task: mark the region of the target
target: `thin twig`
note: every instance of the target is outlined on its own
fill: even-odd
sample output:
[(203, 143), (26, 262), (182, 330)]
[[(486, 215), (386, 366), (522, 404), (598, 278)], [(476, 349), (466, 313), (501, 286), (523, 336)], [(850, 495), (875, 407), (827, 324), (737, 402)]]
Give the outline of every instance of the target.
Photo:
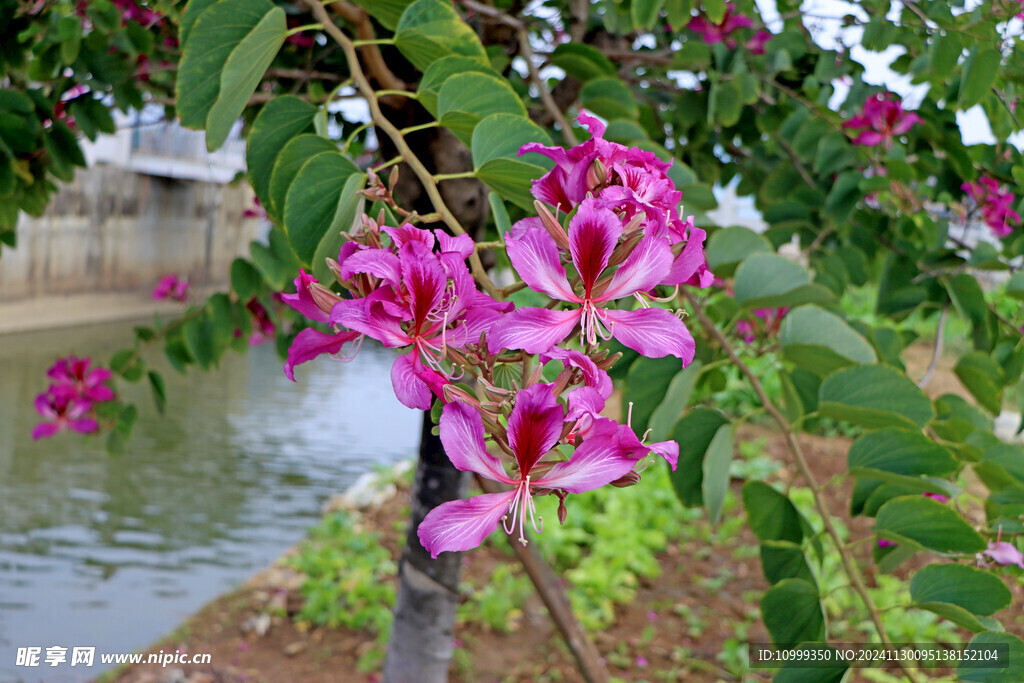
[[(355, 47), (352, 42), (338, 26), (333, 23), (323, 6), (316, 0), (304, 0), (316, 18), (324, 24), (324, 29), (339, 45), (345, 54), (351, 74), (369, 107), (375, 126), (387, 135), (410, 168), (420, 181), (432, 203), (444, 222), (455, 235), (466, 234), (465, 229), (447, 206), (440, 194), (438, 187), (430, 172), (411, 149), (398, 128), (387, 119), (381, 110), (373, 89), (360, 65)], [(493, 297), (500, 298), (500, 292), (484, 269), (478, 253), (474, 251), (469, 258), (472, 273), (477, 282)]]
[[(406, 84), (393, 73), (387, 66), (378, 46), (374, 44), (368, 44), (360, 48), (369, 70), (382, 88), (396, 90), (403, 90), (407, 88)], [(376, 36), (368, 14), (364, 9), (352, 4), (346, 0), (334, 0), (331, 4), (331, 10), (354, 25), (357, 37), (361, 40), (375, 40)], [(314, 14), (330, 33), (328, 26), (334, 26), (326, 12), (319, 13), (314, 9)]]
[[(847, 551), (840, 535), (833, 522), (833, 517), (827, 501), (820, 493), (820, 487), (810, 468), (800, 445), (788, 421), (767, 395), (757, 375), (736, 353), (728, 339), (708, 317), (699, 302), (690, 293), (683, 291), (683, 296), (693, 308), (696, 316), (702, 325), (716, 340), (735, 365), (748, 380), (765, 409), (777, 423), (785, 438), (787, 446), (793, 456), (802, 476), (811, 488), (816, 507), (822, 518), (826, 531), (831, 538), (841, 559), (846, 574), (869, 613), (883, 645), (891, 647), (892, 643), (884, 627), (879, 611), (870, 594), (854, 560)], [(916, 671), (903, 662), (899, 662), (900, 668), (911, 681), (918, 681)]]
[(520, 52), (527, 64), (531, 80), (538, 90), (541, 100), (545, 107), (559, 125), (566, 141), (571, 146), (576, 146), (578, 142), (564, 114), (558, 106), (540, 75), (534, 60), (534, 55), (530, 46), (528, 33), (524, 28), (518, 32)]
[(506, 25), (518, 31), (525, 30), (526, 24), (520, 20), (507, 14), (500, 10), (493, 7), (474, 0), (461, 0), (459, 4), (462, 4), (467, 9), (493, 20), (494, 22)]
[(936, 339), (929, 365), (926, 371), (917, 384), (919, 388), (924, 389), (930, 381), (936, 369), (942, 353), (943, 345), (944, 329), (948, 315), (949, 307), (947, 303), (943, 308), (937, 326)]

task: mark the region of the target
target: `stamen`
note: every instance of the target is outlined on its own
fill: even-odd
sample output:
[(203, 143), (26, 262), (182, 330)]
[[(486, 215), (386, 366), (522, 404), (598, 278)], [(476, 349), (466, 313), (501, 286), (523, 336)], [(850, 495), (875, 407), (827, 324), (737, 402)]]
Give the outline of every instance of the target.
[(633, 402), (629, 402), (628, 406), (627, 417), (627, 427), (631, 429), (631, 418), (633, 407)]

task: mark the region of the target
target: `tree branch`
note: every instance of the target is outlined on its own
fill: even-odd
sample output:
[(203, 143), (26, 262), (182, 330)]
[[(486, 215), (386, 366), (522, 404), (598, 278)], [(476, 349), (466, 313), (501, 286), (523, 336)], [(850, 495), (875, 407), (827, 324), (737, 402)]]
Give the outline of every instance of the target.
[(563, 137), (570, 146), (576, 146), (578, 142), (564, 114), (558, 106), (540, 75), (534, 60), (534, 55), (530, 46), (528, 33), (525, 28), (518, 31), (518, 35), (520, 51), (527, 64), (531, 80), (537, 88), (542, 102), (545, 107), (562, 129)]
[(926, 371), (917, 384), (919, 388), (924, 389), (930, 381), (936, 369), (942, 353), (944, 329), (948, 315), (950, 305), (946, 304), (943, 308), (940, 318), (937, 325), (936, 339), (931, 359)]
[[(399, 90), (406, 90), (408, 86), (404, 82), (393, 74), (386, 64), (378, 46), (372, 44), (361, 47), (361, 52), (371, 73), (382, 89)], [(345, 0), (334, 0), (331, 4), (331, 9), (337, 14), (354, 25), (359, 40), (374, 40), (376, 36), (368, 14), (363, 8), (354, 5)], [(333, 25), (329, 18), (317, 18), (327, 28), (328, 24)]]
[[(361, 66), (353, 43), (338, 26), (333, 23), (323, 6), (316, 0), (303, 0), (316, 18), (324, 25), (324, 29), (341, 48), (345, 54), (351, 74), (370, 109), (372, 119), (376, 127), (389, 137), (404, 160), (414, 172), (443, 221), (455, 235), (466, 234), (466, 231), (445, 203), (430, 172), (419, 159), (405, 140), (400, 130), (384, 116), (374, 91)], [(469, 258), (472, 272), (474, 277), (487, 293), (496, 298), (501, 299), (500, 292), (484, 269), (478, 253), (474, 251)]]

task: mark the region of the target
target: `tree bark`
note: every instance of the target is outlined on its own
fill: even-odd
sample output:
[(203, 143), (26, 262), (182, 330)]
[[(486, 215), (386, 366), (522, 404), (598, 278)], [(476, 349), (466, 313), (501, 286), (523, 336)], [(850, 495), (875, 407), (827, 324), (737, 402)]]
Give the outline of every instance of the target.
[(433, 423), (428, 412), (424, 412), (420, 451), (412, 497), (411, 513), (406, 543), (400, 563), (398, 591), (393, 623), (383, 674), (383, 683), (444, 683), (447, 679), (453, 649), (455, 612), (458, 604), (458, 586), (461, 573), (462, 553), (445, 552), (434, 561), (422, 546), (417, 535), (418, 526), (429, 511), (445, 502), (461, 498), (465, 495), (468, 479), (465, 473), (456, 470), (446, 455), (438, 436), (432, 435)]

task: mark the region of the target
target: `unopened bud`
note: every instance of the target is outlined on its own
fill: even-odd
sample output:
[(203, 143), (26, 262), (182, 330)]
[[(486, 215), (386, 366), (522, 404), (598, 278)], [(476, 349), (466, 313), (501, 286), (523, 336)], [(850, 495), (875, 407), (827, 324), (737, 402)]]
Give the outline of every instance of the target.
[(595, 361), (595, 364), (602, 370), (608, 371), (623, 355), (623, 352), (618, 352), (599, 361)]
[(625, 240), (614, 249), (609, 259), (608, 268), (621, 264), (637, 246), (642, 237), (642, 233), (637, 230), (623, 234), (627, 234)]
[(399, 175), (398, 166), (393, 166), (389, 176), (388, 186), (389, 190), (393, 191), (397, 182)]
[(560, 498), (557, 514), (560, 525), (564, 525), (566, 521), (567, 517), (567, 509), (565, 505), (564, 497)]
[(331, 272), (337, 282), (341, 283), (345, 280), (342, 276), (339, 263), (333, 258), (327, 257), (325, 260), (329, 271)]
[(555, 219), (544, 205), (539, 201), (535, 200), (534, 204), (542, 223), (551, 236), (561, 249), (569, 249), (569, 241), (568, 236), (563, 228)]
[(588, 168), (586, 176), (587, 189), (593, 191), (603, 186), (607, 180), (607, 168), (599, 158), (595, 158)]
[(309, 286), (310, 294), (317, 306), (326, 313), (330, 313), (334, 305), (342, 300), (340, 296), (318, 282), (312, 282)]
[(630, 471), (625, 475), (616, 480), (611, 482), (611, 485), (616, 487), (623, 488), (635, 485), (640, 482), (641, 478), (639, 474), (634, 471)]

